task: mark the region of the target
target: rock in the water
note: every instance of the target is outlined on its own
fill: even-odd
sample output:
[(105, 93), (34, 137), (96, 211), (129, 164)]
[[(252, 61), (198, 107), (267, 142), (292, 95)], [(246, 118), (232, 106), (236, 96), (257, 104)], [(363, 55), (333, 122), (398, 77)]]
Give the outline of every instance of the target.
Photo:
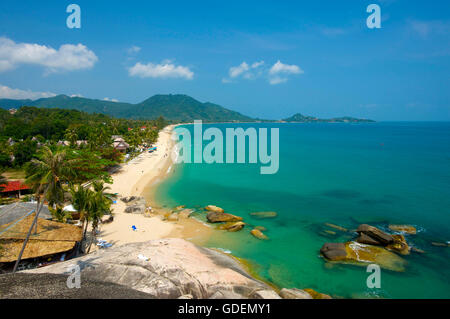
[(448, 247), (448, 244), (447, 243), (435, 242), (431, 242), (432, 245), (438, 247)]
[(181, 210), (185, 208), (185, 205), (180, 205), (178, 206), (177, 206), (173, 209), (176, 211)]
[(410, 250), (416, 253), (424, 254), (426, 252), (423, 250), (415, 247), (411, 247)]
[(254, 227), (254, 228), (261, 231), (262, 232), (267, 231), (267, 228), (263, 226), (258, 226)]
[(410, 225), (389, 225), (389, 229), (390, 229), (393, 231), (400, 232), (413, 235), (417, 233), (417, 231), (415, 227)]
[(194, 211), (193, 209), (185, 209), (181, 210), (178, 214), (180, 218), (189, 218), (190, 216)]
[(245, 225), (245, 223), (243, 222), (228, 222), (230, 223), (226, 223), (219, 226), (219, 229), (226, 230), (230, 232), (235, 232), (241, 230)]
[(259, 230), (257, 229), (252, 229), (250, 233), (255, 237), (262, 240), (266, 240), (269, 238)]
[(223, 213), (224, 213), (224, 209), (221, 208), (217, 206), (211, 205), (209, 205), (205, 207), (205, 209), (212, 212)]
[[(81, 286), (93, 281), (119, 284), (148, 294), (155, 298), (177, 298), (191, 294), (193, 298), (209, 298), (218, 292), (229, 291), (234, 292), (233, 299), (238, 294), (243, 298), (248, 298), (256, 291), (273, 290), (267, 285), (252, 278), (234, 259), (219, 252), (197, 246), (185, 240), (173, 238), (126, 244), (101, 250), (90, 254), (66, 261), (40, 268), (24, 271), (24, 273), (50, 273), (67, 275), (71, 273), (68, 267), (75, 264), (80, 266), (82, 282)], [(140, 254), (150, 257), (147, 261), (137, 258)]]
[(207, 220), (212, 223), (223, 222), (229, 222), (242, 221), (242, 217), (241, 217), (226, 213), (222, 213), (212, 211), (207, 214)]
[(306, 288), (308, 289), (304, 289), (304, 291), (311, 295), (312, 299), (332, 299), (331, 296), (330, 296), (326, 294), (320, 293), (312, 289)]
[(262, 219), (265, 218), (273, 218), (277, 217), (277, 213), (272, 211), (267, 211), (269, 212), (254, 212), (250, 213), (251, 216)]
[(346, 228), (333, 224), (329, 223), (325, 223), (326, 226), (339, 230), (343, 232), (347, 232), (348, 230)]
[(360, 234), (362, 233), (368, 236), (377, 241), (382, 245), (387, 245), (393, 242), (394, 240), (392, 236), (393, 235), (388, 234), (373, 226), (372, 226), (365, 224), (360, 224), (356, 231)]
[(260, 290), (253, 292), (250, 296), (250, 298), (255, 299), (281, 299), (281, 298), (274, 290), (268, 289), (266, 290)]
[(374, 263), (385, 269), (401, 272), (405, 270), (406, 261), (394, 253), (389, 251), (382, 247), (363, 244), (351, 241), (353, 242), (341, 243), (327, 243), (323, 245), (320, 251), (323, 256), (330, 261), (360, 265), (365, 266), (369, 263)]
[(395, 251), (403, 255), (408, 255), (410, 252), (410, 248), (406, 241), (404, 236), (402, 235), (392, 235), (393, 239), (394, 237), (394, 242), (386, 246), (387, 249)]
[(289, 289), (284, 288), (280, 291), (279, 295), (284, 299), (313, 299), (311, 295), (307, 292), (303, 290), (295, 288)]
[(360, 233), (359, 237), (356, 240), (357, 242), (365, 244), (374, 245), (380, 245), (380, 242), (370, 237), (364, 233)]

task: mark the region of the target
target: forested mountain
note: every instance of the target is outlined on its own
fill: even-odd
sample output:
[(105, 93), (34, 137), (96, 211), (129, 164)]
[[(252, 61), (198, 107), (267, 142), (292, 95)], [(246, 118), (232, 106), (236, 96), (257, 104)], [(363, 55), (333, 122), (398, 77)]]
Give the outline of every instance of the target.
[(148, 99), (138, 104), (134, 104), (91, 99), (80, 97), (70, 97), (66, 95), (60, 95), (48, 98), (43, 98), (36, 100), (22, 100), (0, 99), (0, 107), (5, 109), (16, 108), (23, 106), (35, 106), (41, 108), (50, 108), (73, 109), (90, 113), (103, 113), (115, 117), (133, 119), (155, 119), (162, 115), (166, 119), (181, 122), (190, 122), (194, 120), (202, 120), (206, 122), (231, 122), (235, 121), (240, 122), (254, 121), (254, 119), (209, 102), (204, 103), (200, 102), (189, 96), (178, 94), (174, 95), (171, 94), (167, 95), (155, 95)]

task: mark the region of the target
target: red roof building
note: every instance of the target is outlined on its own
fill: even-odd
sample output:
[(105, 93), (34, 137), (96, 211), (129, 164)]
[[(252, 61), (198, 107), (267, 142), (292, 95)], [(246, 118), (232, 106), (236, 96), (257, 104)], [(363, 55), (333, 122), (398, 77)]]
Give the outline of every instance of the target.
[(23, 190), (30, 190), (30, 187), (24, 184), (19, 181), (10, 181), (6, 184), (4, 184), (0, 185), (2, 193), (13, 192), (15, 192)]

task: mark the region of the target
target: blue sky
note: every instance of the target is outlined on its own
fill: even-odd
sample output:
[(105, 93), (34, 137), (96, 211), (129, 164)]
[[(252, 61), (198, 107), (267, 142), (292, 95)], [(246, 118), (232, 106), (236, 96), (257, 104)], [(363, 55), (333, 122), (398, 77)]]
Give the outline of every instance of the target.
[[(158, 93), (185, 93), (203, 102), (210, 101), (251, 116), (275, 119), (283, 118), (298, 112), (321, 117), (329, 117), (346, 115), (384, 120), (450, 120), (450, 1), (356, 0), (334, 1), (104, 1), (1, 1), (0, 6), (0, 97), (35, 97), (63, 94), (136, 103)], [(368, 29), (366, 8), (371, 2), (381, 6), (382, 29)], [(66, 8), (71, 2), (81, 6), (81, 29), (68, 29)]]

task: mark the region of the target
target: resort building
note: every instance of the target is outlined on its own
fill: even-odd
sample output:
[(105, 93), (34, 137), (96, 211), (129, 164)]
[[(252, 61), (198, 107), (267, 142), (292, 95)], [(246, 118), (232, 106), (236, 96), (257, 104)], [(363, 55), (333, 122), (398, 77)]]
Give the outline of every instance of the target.
[(115, 149), (121, 152), (125, 153), (128, 148), (130, 147), (128, 143), (126, 143), (124, 139), (120, 136), (113, 136), (113, 144), (112, 144)]
[(20, 198), (21, 195), (30, 193), (30, 187), (24, 184), (20, 181), (9, 181), (5, 184), (0, 185), (0, 192), (2, 197), (13, 197)]
[[(38, 218), (37, 229), (36, 233), (33, 232), (29, 239), (25, 249), (23, 253), (19, 270), (43, 266), (47, 264), (64, 260), (76, 254), (77, 248), (82, 239), (82, 229), (76, 226), (52, 221), (41, 218)], [(11, 222), (0, 226), (0, 271), (9, 271), (17, 260), (29, 230), (35, 217), (34, 212)]]

